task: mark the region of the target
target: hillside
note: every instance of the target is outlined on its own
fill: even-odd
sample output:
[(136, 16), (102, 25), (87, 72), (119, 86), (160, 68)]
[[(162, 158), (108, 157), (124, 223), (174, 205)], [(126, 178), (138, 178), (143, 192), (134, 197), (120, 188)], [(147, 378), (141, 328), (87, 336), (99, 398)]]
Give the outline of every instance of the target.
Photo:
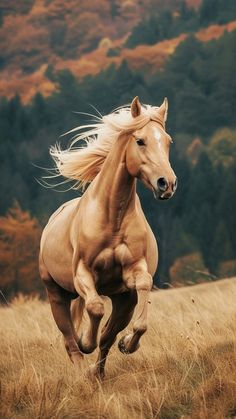
[(236, 278), (192, 287), (152, 293), (149, 315), (149, 330), (142, 340), (141, 350), (130, 356), (123, 356), (114, 345), (107, 363), (107, 376), (102, 384), (86, 377), (89, 365), (95, 360), (95, 355), (89, 355), (83, 364), (80, 375), (76, 374), (66, 355), (61, 338), (55, 326), (47, 303), (33, 299), (26, 300), (22, 297), (15, 300), (11, 306), (0, 309), (0, 319), (2, 334), (0, 366), (1, 376), (1, 417), (8, 418), (65, 418), (125, 418), (188, 418), (215, 419), (235, 417), (236, 411), (236, 353), (236, 311), (235, 307), (236, 291)]
[[(236, 21), (228, 22), (229, 17), (222, 23), (217, 23), (219, 19), (213, 18), (207, 24), (203, 21), (203, 28), (195, 29), (195, 23), (188, 17), (188, 13), (184, 8), (183, 28), (182, 32), (178, 30), (178, 36), (173, 36), (169, 39), (165, 39), (152, 45), (146, 45), (146, 41), (140, 43), (134, 48), (130, 49), (126, 47), (126, 42), (133, 29), (153, 13), (165, 15), (165, 9), (174, 16), (175, 21), (179, 15), (182, 5), (181, 0), (168, 0), (164, 6), (161, 0), (155, 1), (151, 0), (135, 2), (131, 0), (101, 0), (95, 4), (92, 0), (88, 1), (83, 0), (78, 3), (74, 0), (65, 3), (58, 0), (29, 0), (25, 2), (1, 2), (0, 10), (0, 95), (10, 98), (16, 94), (20, 94), (24, 103), (28, 103), (38, 91), (47, 97), (59, 87), (48, 75), (47, 70), (48, 66), (56, 72), (69, 68), (75, 76), (80, 79), (87, 75), (95, 75), (113, 63), (117, 66), (125, 59), (132, 69), (149, 75), (163, 67), (166, 60), (186, 37), (184, 19), (190, 19), (188, 30), (196, 34), (197, 38), (204, 42), (218, 38), (226, 31), (233, 31), (236, 26)], [(201, 0), (187, 0), (185, 5), (196, 8), (201, 4)]]
[[(187, 35), (183, 33), (176, 38), (159, 42), (154, 45), (140, 45), (133, 49), (121, 48), (119, 56), (108, 56), (108, 51), (112, 45), (113, 48), (121, 47), (123, 39), (114, 41), (106, 40), (91, 52), (83, 54), (80, 58), (74, 59), (65, 59), (54, 56), (48, 58), (48, 63), (51, 64), (56, 72), (62, 70), (69, 68), (76, 78), (82, 78), (88, 75), (95, 75), (108, 67), (112, 64), (119, 66), (123, 60), (127, 61), (131, 69), (140, 71), (149, 75), (162, 68), (166, 60), (175, 50), (178, 45), (185, 39)], [(43, 63), (37, 70), (27, 75), (19, 69), (14, 68), (9, 72), (8, 65), (5, 70), (0, 71), (0, 96), (5, 96), (10, 98), (17, 93), (22, 97), (23, 103), (28, 103), (38, 91), (46, 97), (53, 93), (57, 88), (57, 84), (47, 78), (46, 74), (48, 65)], [(210, 40), (217, 39), (222, 36), (225, 32), (232, 32), (236, 27), (236, 20), (227, 24), (219, 25), (211, 25), (196, 32), (196, 38), (203, 42), (209, 42)]]
[[(44, 63), (61, 57), (68, 58), (79, 58), (83, 53), (95, 49), (103, 38), (114, 40), (126, 36), (139, 21), (150, 13), (154, 9), (160, 11), (166, 7), (173, 11), (180, 6), (181, 0), (168, 0), (165, 4), (160, 0), (149, 0), (137, 2), (133, 0), (100, 0), (96, 2), (92, 0), (70, 0), (66, 2), (59, 0), (43, 0), (11, 1), (3, 0), (0, 6), (0, 65), (3, 69), (6, 65), (10, 71), (20, 70), (25, 73), (34, 71)], [(191, 0), (187, 2), (192, 6), (198, 5), (201, 0)]]

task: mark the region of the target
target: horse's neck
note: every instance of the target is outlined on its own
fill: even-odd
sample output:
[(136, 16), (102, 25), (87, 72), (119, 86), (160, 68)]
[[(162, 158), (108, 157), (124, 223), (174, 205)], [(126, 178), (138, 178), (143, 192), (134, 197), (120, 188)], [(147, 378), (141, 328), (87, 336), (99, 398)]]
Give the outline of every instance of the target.
[(136, 180), (130, 176), (126, 167), (126, 151), (128, 140), (125, 136), (118, 139), (112, 148), (104, 163), (101, 171), (94, 182), (93, 193), (95, 199), (99, 201), (107, 216), (107, 221), (110, 223), (113, 230), (118, 230), (125, 215), (134, 208), (136, 192)]

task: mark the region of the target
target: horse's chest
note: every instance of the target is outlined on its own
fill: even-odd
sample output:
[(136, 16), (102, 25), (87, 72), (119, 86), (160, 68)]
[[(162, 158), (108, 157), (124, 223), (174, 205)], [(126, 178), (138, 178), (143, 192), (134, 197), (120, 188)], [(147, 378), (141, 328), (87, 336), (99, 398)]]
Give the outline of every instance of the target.
[(114, 248), (110, 247), (104, 248), (106, 249), (101, 250), (94, 260), (92, 268), (96, 275), (99, 281), (105, 282), (110, 280), (111, 278), (119, 280), (122, 280), (122, 267), (132, 263), (133, 261), (133, 257), (127, 245), (122, 243)]

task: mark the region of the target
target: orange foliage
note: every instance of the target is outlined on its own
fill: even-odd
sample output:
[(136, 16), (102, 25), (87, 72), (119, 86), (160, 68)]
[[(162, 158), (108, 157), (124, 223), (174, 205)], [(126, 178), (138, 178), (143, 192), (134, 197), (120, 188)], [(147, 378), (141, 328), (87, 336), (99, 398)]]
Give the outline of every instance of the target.
[(204, 147), (202, 142), (200, 138), (196, 137), (191, 143), (187, 149), (186, 154), (187, 156), (190, 160), (192, 164), (196, 164), (198, 160), (200, 155), (202, 152)]
[(232, 21), (232, 22), (222, 25), (214, 24), (216, 25), (211, 25), (208, 27), (203, 29), (196, 33), (196, 37), (201, 41), (203, 42), (207, 42), (213, 39), (217, 39), (221, 37), (224, 33), (226, 31), (230, 32), (234, 30), (236, 27), (236, 21)]
[(26, 16), (14, 15), (4, 17), (4, 22), (0, 29), (0, 46), (1, 54), (7, 62), (8, 71), (13, 72), (21, 70), (27, 67), (35, 67), (42, 63), (42, 58), (47, 59), (51, 53), (48, 49), (48, 32), (46, 28), (41, 25), (35, 25), (28, 20)]
[(154, 45), (140, 45), (133, 49), (124, 49), (122, 52), (122, 59), (126, 59), (130, 64), (131, 68), (136, 70), (141, 69), (148, 72), (149, 74), (155, 71), (163, 66), (168, 56), (172, 54), (175, 50), (179, 43), (185, 39), (185, 35), (181, 33), (181, 35), (177, 37), (172, 39), (159, 42)]
[(18, 203), (15, 203), (12, 209), (10, 209), (6, 216), (0, 217), (0, 265), (1, 269), (0, 282), (1, 291), (8, 296), (10, 296), (19, 292), (40, 292), (41, 284), (38, 278), (38, 254), (39, 240), (41, 232), (41, 228), (37, 220), (31, 217), (29, 213), (21, 209)]
[(207, 269), (204, 264), (202, 257), (200, 253), (196, 252), (191, 254), (180, 257), (176, 259), (174, 263), (170, 269), (170, 274), (171, 284), (175, 286), (191, 285), (195, 283), (200, 283), (205, 281), (211, 279)]
[(197, 9), (201, 3), (202, 0), (186, 0), (186, 4), (189, 6), (194, 8)]
[(39, 92), (46, 97), (51, 95), (55, 91), (57, 87), (55, 83), (46, 78), (45, 73), (47, 65), (42, 65), (38, 70), (31, 74), (27, 75), (20, 73), (9, 74), (7, 70), (6, 70), (1, 73), (0, 84), (0, 95), (5, 96), (9, 98), (13, 96), (17, 93), (20, 95), (24, 104), (28, 103), (34, 96), (38, 92)]
[(231, 277), (236, 275), (236, 260), (234, 259), (232, 260), (228, 260), (220, 263), (219, 268), (219, 276), (222, 278), (227, 277)]

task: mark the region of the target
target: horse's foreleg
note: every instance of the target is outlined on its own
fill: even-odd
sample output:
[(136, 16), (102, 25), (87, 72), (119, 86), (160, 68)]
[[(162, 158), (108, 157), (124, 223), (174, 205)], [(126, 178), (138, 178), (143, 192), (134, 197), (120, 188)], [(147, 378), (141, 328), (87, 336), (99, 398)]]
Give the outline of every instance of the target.
[(134, 308), (137, 302), (137, 295), (135, 290), (129, 292), (111, 296), (112, 304), (112, 311), (111, 315), (103, 328), (99, 344), (99, 354), (96, 363), (92, 369), (92, 373), (98, 377), (103, 378), (105, 374), (104, 371), (107, 356), (111, 347), (115, 341), (117, 334), (127, 326), (131, 319), (133, 314)]
[(71, 299), (68, 293), (55, 283), (53, 279), (48, 279), (45, 283), (50, 304), (53, 316), (58, 328), (64, 336), (65, 346), (69, 356), (71, 360), (74, 364), (78, 365), (83, 357), (83, 354), (81, 353), (77, 344), (77, 336), (72, 322), (71, 315), (70, 311)]
[(99, 325), (102, 318), (104, 314), (104, 304), (102, 298), (98, 294), (95, 287), (94, 279), (90, 271), (87, 269), (81, 260), (79, 263), (74, 281), (74, 285), (77, 291), (82, 297), (85, 301), (85, 307), (87, 311), (89, 318), (89, 325), (81, 335), (79, 339), (78, 344), (82, 352), (87, 353), (91, 353), (96, 349), (97, 345), (97, 337)]
[(151, 290), (153, 282), (151, 275), (147, 272), (145, 263), (140, 263), (142, 264), (137, 265), (131, 270), (127, 271), (124, 275), (124, 280), (127, 286), (127, 287), (136, 288), (138, 300), (137, 305), (137, 310), (135, 314), (134, 322), (133, 327), (133, 333), (125, 336), (119, 341), (119, 348), (122, 353), (132, 353), (138, 349), (139, 345), (139, 341), (142, 335), (146, 332), (147, 328), (147, 311), (149, 294)]

